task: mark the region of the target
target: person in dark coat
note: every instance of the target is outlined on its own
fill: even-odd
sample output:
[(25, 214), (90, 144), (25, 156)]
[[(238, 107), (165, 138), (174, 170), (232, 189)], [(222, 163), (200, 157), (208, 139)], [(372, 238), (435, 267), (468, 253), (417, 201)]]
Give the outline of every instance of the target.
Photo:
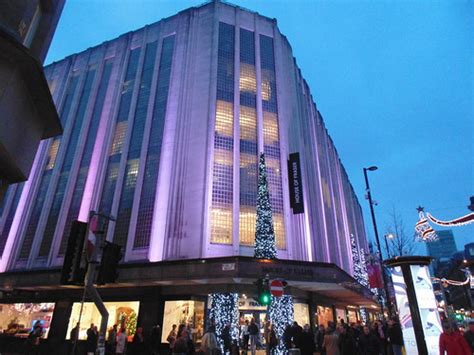
[(323, 347), (324, 335), (327, 333), (323, 324), (320, 324), (316, 335), (316, 343), (317, 351), (319, 351), (321, 355), (325, 355), (326, 353), (325, 349)]
[(402, 330), (397, 318), (393, 317), (388, 321), (387, 336), (387, 340), (392, 350), (393, 355), (402, 355), (402, 348), (404, 344)]
[(157, 355), (160, 353), (161, 337), (160, 338), (161, 333), (161, 329), (159, 325), (156, 325), (152, 327), (148, 340), (148, 343), (149, 349), (152, 355)]
[(292, 341), (296, 349), (301, 347), (301, 337), (303, 332), (303, 328), (301, 326), (300, 327), (296, 321), (294, 321), (292, 327), (291, 326)]
[(144, 355), (146, 350), (145, 345), (145, 341), (143, 333), (143, 329), (142, 327), (138, 327), (133, 337), (131, 348), (129, 354), (132, 355)]
[(299, 345), (300, 347), (301, 355), (312, 355), (315, 350), (314, 337), (309, 325), (305, 325), (305, 326), (300, 336), (300, 341)]
[(90, 328), (86, 331), (87, 336), (86, 345), (86, 351), (88, 355), (91, 354), (89, 353), (95, 354), (97, 347), (98, 338), (98, 334), (97, 327), (93, 324), (91, 324)]
[(224, 348), (224, 354), (229, 354), (231, 353), (232, 343), (232, 338), (230, 332), (230, 326), (227, 322), (224, 327), (221, 334), (221, 338), (223, 342)]
[(368, 326), (364, 326), (363, 331), (359, 338), (359, 346), (360, 352), (359, 350), (360, 355), (379, 355), (380, 351), (380, 344), (377, 337), (376, 336), (373, 332), (371, 332)]
[(289, 350), (292, 346), (292, 336), (291, 325), (288, 324), (285, 328), (283, 335), (283, 343), (285, 347), (285, 349)]
[(338, 329), (339, 336), (338, 338), (338, 342), (340, 353), (342, 355), (351, 355), (355, 353), (356, 349), (356, 343), (351, 333), (346, 330), (348, 329), (344, 326), (339, 326)]

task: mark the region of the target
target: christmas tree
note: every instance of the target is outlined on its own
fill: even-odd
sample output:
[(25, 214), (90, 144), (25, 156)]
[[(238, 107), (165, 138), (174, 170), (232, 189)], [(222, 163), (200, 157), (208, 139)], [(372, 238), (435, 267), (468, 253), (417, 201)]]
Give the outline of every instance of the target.
[(256, 213), (257, 213), (254, 257), (262, 259), (275, 259), (277, 254), (275, 243), (275, 239), (272, 216), (268, 185), (266, 173), (266, 169), (264, 153), (260, 153), (259, 166), (258, 191)]

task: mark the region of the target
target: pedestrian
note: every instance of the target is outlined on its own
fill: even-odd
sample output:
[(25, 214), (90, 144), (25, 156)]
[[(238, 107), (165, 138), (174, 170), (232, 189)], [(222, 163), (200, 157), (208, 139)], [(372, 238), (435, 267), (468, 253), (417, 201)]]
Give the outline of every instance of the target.
[(28, 336), (26, 344), (27, 344), (27, 353), (32, 355), (35, 354), (39, 354), (40, 340), (43, 335), (43, 329), (41, 323), (38, 319), (35, 323)]
[(404, 344), (403, 339), (403, 335), (401, 327), (398, 321), (397, 317), (394, 316), (388, 320), (387, 339), (388, 343), (392, 350), (393, 355), (402, 355), (402, 349)]
[(326, 334), (324, 335), (322, 347), (325, 348), (326, 352), (327, 355), (340, 355), (339, 348), (338, 340), (338, 336), (333, 327), (334, 326), (328, 326), (328, 329), (326, 330)]
[(303, 328), (303, 330), (300, 336), (300, 353), (303, 355), (312, 355), (315, 350), (314, 337), (310, 327), (307, 323)]
[(294, 321), (291, 329), (292, 335), (292, 341), (296, 349), (301, 347), (301, 337), (303, 332), (303, 328), (302, 327), (298, 325), (297, 321)]
[(177, 338), (177, 330), (176, 332), (177, 325), (175, 324), (173, 324), (168, 336), (166, 340), (169, 344), (170, 353), (174, 352), (173, 351), (174, 344)]
[(115, 354), (115, 350), (117, 341), (117, 324), (114, 324), (112, 328), (109, 331), (107, 342), (107, 353), (110, 354)]
[(184, 325), (180, 325), (178, 329), (178, 335), (176, 341), (175, 341), (172, 354), (179, 355), (186, 355), (188, 352), (188, 344), (189, 338), (188, 333)]
[(247, 318), (241, 328), (241, 338), (243, 351), (245, 351), (245, 355), (246, 354), (248, 350), (249, 336), (249, 332), (248, 330), (249, 326), (249, 322)]
[(292, 337), (291, 326), (289, 323), (285, 328), (283, 333), (283, 337), (282, 341), (286, 351), (290, 351), (288, 350), (291, 349), (292, 345)]
[(124, 355), (126, 350), (127, 340), (126, 330), (123, 326), (120, 331), (117, 335), (116, 342), (116, 349), (115, 353), (118, 355)]
[(201, 352), (205, 355), (211, 355), (216, 354), (219, 348), (216, 335), (215, 332), (215, 326), (211, 325), (207, 330), (201, 340)]
[(455, 327), (448, 323), (443, 323), (443, 333), (440, 334), (439, 341), (439, 347), (440, 355), (448, 354), (446, 355), (472, 355), (472, 352), (468, 344), (465, 339)]
[(160, 353), (161, 337), (160, 339), (161, 333), (161, 327), (158, 325), (156, 325), (152, 327), (149, 338), (148, 342), (149, 346), (149, 349), (152, 355), (157, 355)]
[(224, 351), (224, 355), (231, 354), (232, 340), (230, 332), (230, 324), (228, 323), (226, 323), (221, 333), (221, 338), (223, 343)]
[(250, 324), (248, 328), (249, 334), (251, 353), (252, 355), (256, 355), (256, 350), (258, 339), (259, 333), (259, 329), (256, 323), (254, 318), (252, 318)]
[(271, 354), (270, 353), (270, 343), (269, 345), (270, 339), (270, 329), (271, 325), (270, 321), (266, 321), (264, 325), (263, 334), (264, 339), (265, 343), (265, 350), (267, 355)]
[(92, 323), (89, 329), (87, 329), (86, 335), (87, 333), (86, 348), (87, 355), (94, 355), (96, 351), (97, 347), (98, 336), (97, 327)]
[(346, 326), (339, 326), (338, 329), (338, 344), (340, 352), (341, 355), (350, 355), (354, 354), (356, 348), (356, 344), (355, 341), (350, 332), (348, 332)]
[(74, 345), (75, 347), (77, 340), (78, 342), (79, 331), (80, 327), (79, 323), (76, 323), (76, 325), (70, 332), (71, 347), (69, 352), (72, 353), (74, 352)]
[(137, 327), (135, 333), (133, 337), (130, 351), (130, 355), (144, 355), (145, 353), (145, 341), (143, 333), (143, 328), (141, 327)]
[(316, 336), (316, 343), (317, 351), (320, 352), (320, 355), (326, 355), (326, 352), (324, 346), (323, 348), (323, 343), (325, 332), (326, 334), (325, 328), (323, 324), (320, 324), (317, 331)]
[(380, 355), (380, 343), (377, 337), (374, 332), (370, 330), (367, 325), (363, 327), (363, 331), (359, 337), (359, 355)]
[(474, 320), (471, 320), (469, 323), (468, 330), (464, 333), (464, 337), (466, 341), (470, 347), (472, 352), (474, 353)]
[(278, 346), (279, 341), (274, 328), (273, 324), (270, 325), (268, 340), (268, 344), (269, 354), (275, 354)]

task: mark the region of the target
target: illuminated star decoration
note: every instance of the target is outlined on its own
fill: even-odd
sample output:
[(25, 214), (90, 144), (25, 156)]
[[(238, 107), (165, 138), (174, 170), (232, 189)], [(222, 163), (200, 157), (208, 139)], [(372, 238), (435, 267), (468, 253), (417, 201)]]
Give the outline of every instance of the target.
[(285, 329), (288, 324), (292, 324), (294, 317), (293, 298), (289, 295), (284, 295), (280, 297), (276, 297), (272, 296), (271, 303), (269, 309), (270, 320), (273, 325), (276, 335), (279, 340), (278, 346), (273, 352), (273, 354), (288, 354), (288, 349), (286, 349), (283, 340), (283, 334)]
[(210, 318), (215, 321), (216, 335), (220, 348), (222, 354), (224, 354), (224, 345), (222, 337), (222, 332), (226, 324), (230, 324), (230, 333), (233, 341), (238, 341), (239, 337), (238, 323), (239, 319), (238, 302), (238, 293), (215, 293), (209, 295), (211, 303)]
[(277, 253), (275, 243), (275, 238), (269, 192), (267, 179), (264, 153), (260, 153), (259, 163), (258, 190), (256, 212), (257, 216), (256, 223), (256, 230), (254, 254), (255, 258), (264, 259), (276, 259)]
[(419, 216), (419, 220), (415, 225), (415, 231), (419, 239), (423, 241), (429, 242), (436, 241), (438, 238), (435, 231), (434, 230), (429, 224), (424, 212), (424, 208), (420, 205), (417, 209)]

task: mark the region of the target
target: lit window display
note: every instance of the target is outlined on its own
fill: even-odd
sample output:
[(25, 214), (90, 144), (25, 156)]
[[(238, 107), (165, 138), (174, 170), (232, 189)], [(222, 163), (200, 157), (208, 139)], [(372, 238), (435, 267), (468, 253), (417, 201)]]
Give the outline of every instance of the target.
[[(107, 329), (111, 328), (116, 323), (120, 328), (125, 327), (128, 336), (133, 336), (135, 333), (137, 325), (137, 320), (140, 301), (131, 301), (129, 302), (104, 302), (105, 306), (109, 314)], [(79, 339), (85, 340), (87, 337), (86, 332), (92, 323), (100, 328), (101, 317), (100, 313), (94, 303), (90, 302), (85, 302), (83, 307), (79, 335)], [(70, 335), (71, 331), (75, 326), (79, 320), (81, 305), (80, 301), (73, 304), (73, 305), (66, 335), (66, 339), (70, 339)]]
[(355, 310), (348, 310), (348, 314), (347, 315), (349, 324), (350, 323), (357, 323), (357, 311)]
[(301, 326), (307, 325), (305, 324), (310, 324), (309, 313), (309, 308), (307, 304), (299, 303), (294, 303), (294, 321), (299, 322), (297, 323)]
[(184, 324), (190, 328), (193, 340), (195, 343), (200, 341), (204, 333), (204, 302), (188, 300), (183, 301), (166, 301), (165, 303), (162, 333), (162, 342), (167, 343), (167, 338), (171, 330), (173, 324), (179, 325)]
[(39, 320), (43, 329), (43, 337), (47, 338), (53, 314), (55, 303), (16, 303), (14, 304), (0, 304), (0, 332), (2, 333), (19, 337), (27, 337), (34, 324)]
[(345, 323), (346, 321), (346, 313), (344, 309), (336, 309), (336, 319), (339, 324), (342, 318), (342, 321), (343, 319)]
[(333, 322), (334, 320), (333, 311), (331, 307), (318, 306), (317, 309), (317, 317), (316, 321), (318, 325), (322, 324), (326, 327), (328, 326), (328, 322)]

